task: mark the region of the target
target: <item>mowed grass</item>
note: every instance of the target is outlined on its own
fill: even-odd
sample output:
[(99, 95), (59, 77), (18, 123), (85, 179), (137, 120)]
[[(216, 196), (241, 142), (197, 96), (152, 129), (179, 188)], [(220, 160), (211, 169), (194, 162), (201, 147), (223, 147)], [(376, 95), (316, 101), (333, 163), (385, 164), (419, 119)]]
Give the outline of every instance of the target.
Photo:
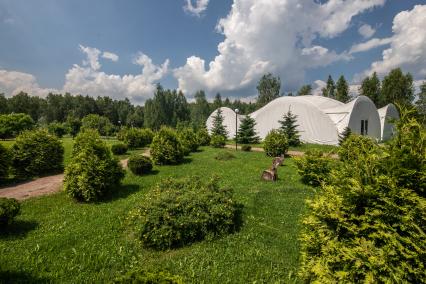
[[(117, 189), (117, 193), (102, 202), (94, 204), (83, 204), (75, 202), (62, 193), (29, 200), (22, 202), (22, 213), (7, 232), (0, 234), (0, 281), (13, 276), (14, 282), (25, 281), (51, 281), (65, 283), (104, 283), (134, 268), (165, 270), (182, 276), (187, 283), (262, 283), (281, 282), (285, 283), (297, 281), (296, 274), (298, 268), (300, 219), (305, 209), (305, 200), (314, 194), (312, 189), (301, 184), (292, 159), (286, 159), (284, 165), (278, 169), (279, 179), (276, 183), (260, 181), (261, 171), (270, 166), (272, 160), (262, 153), (237, 151), (235, 159), (224, 161), (214, 159), (218, 152), (227, 150), (204, 147), (201, 152), (195, 153), (186, 159), (184, 164), (176, 166), (155, 166), (153, 174), (141, 177), (134, 176), (128, 171), (121, 187)], [(220, 177), (222, 186), (233, 187), (235, 194), (235, 198), (244, 205), (243, 215), (244, 223), (240, 231), (218, 239), (199, 242), (183, 248), (162, 252), (144, 249), (135, 243), (126, 233), (124, 222), (129, 210), (137, 206), (154, 184), (167, 177), (181, 177), (191, 175), (197, 175), (207, 178), (215, 174)]]

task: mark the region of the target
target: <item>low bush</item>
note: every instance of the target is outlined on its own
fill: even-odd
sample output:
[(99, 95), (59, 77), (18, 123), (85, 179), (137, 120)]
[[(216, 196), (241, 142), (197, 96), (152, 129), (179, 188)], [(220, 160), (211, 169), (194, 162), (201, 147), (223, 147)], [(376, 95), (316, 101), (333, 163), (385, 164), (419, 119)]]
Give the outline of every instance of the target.
[(126, 144), (122, 143), (116, 143), (118, 144), (114, 144), (111, 146), (111, 150), (114, 155), (122, 155), (126, 154), (127, 150), (128, 150), (128, 146)]
[(243, 151), (250, 152), (252, 148), (251, 145), (244, 144), (241, 146), (241, 150)]
[(230, 152), (226, 151), (222, 151), (224, 152), (219, 152), (215, 157), (216, 160), (230, 160), (236, 158), (235, 155)]
[(49, 134), (46, 130), (35, 130), (33, 131), (26, 131), (17, 137), (16, 140), (11, 149), (12, 161), (12, 166), (14, 174), (19, 178), (25, 178), (37, 176), (60, 171), (63, 169), (63, 162), (64, 148), (60, 140), (54, 135)]
[(190, 152), (196, 152), (199, 146), (199, 143), (196, 135), (194, 131), (190, 128), (185, 128), (181, 130), (180, 130), (178, 135), (185, 152), (186, 156)]
[(32, 118), (28, 114), (20, 113), (14, 113), (10, 114), (0, 114), (0, 139), (12, 138), (15, 137), (25, 130), (29, 130), (33, 128), (35, 123)]
[(214, 147), (215, 148), (224, 148), (226, 144), (226, 137), (225, 137), (221, 135), (212, 135), (211, 138), (210, 145)]
[(116, 278), (113, 282), (117, 284), (124, 283), (128, 284), (132, 283), (145, 284), (157, 284), (155, 283), (162, 284), (184, 284), (183, 279), (179, 276), (170, 274), (170, 273), (162, 271), (154, 271), (156, 272), (141, 270), (131, 270), (124, 275)]
[(20, 211), (20, 205), (16, 199), (10, 198), (1, 198), (0, 196), (0, 227), (5, 226), (13, 222), (14, 217), (18, 215)]
[(11, 163), (11, 155), (9, 149), (4, 146), (1, 143), (0, 146), (0, 184), (9, 176), (9, 172)]
[(155, 135), (151, 144), (150, 151), (152, 158), (155, 164), (161, 165), (170, 164), (177, 164), (182, 162), (184, 157), (184, 150), (180, 140), (177, 135), (176, 131), (168, 127), (162, 127)]
[(127, 220), (131, 230), (136, 238), (140, 240), (143, 246), (161, 250), (184, 246), (207, 238), (211, 238), (234, 232), (241, 223), (241, 205), (234, 201), (232, 189), (220, 188), (216, 178), (212, 178), (206, 182), (196, 177), (182, 179), (165, 179), (149, 191), (139, 207), (131, 211)]
[(58, 138), (62, 138), (68, 131), (67, 127), (62, 123), (54, 122), (53, 122), (48, 125), (48, 129), (49, 133), (50, 133), (57, 136)]
[(282, 133), (276, 130), (273, 130), (268, 133), (264, 140), (264, 150), (266, 155), (271, 157), (275, 157), (283, 155), (288, 151), (288, 141), (285, 134)]
[(299, 157), (295, 159), (296, 164), (303, 183), (308, 184), (314, 186), (318, 186), (327, 181), (329, 177), (334, 161), (328, 156), (324, 156), (323, 152), (314, 149), (312, 150), (306, 151), (304, 157)]
[(123, 141), (124, 143), (128, 145), (128, 147), (132, 149), (137, 148), (145, 147), (151, 144), (154, 134), (152, 130), (148, 129), (132, 128), (128, 128), (130, 129), (124, 129), (120, 130), (117, 134), (117, 138), (119, 141)]
[(152, 170), (153, 167), (151, 159), (148, 157), (140, 155), (134, 155), (129, 158), (128, 162), (128, 166), (132, 173), (136, 175), (140, 175), (148, 173)]
[(65, 192), (71, 197), (81, 201), (91, 202), (99, 200), (106, 194), (111, 191), (119, 185), (121, 180), (124, 176), (124, 172), (117, 159), (113, 157), (109, 148), (101, 138), (96, 130), (89, 129), (79, 133), (74, 144), (71, 162), (68, 165), (65, 170), (64, 187)]
[(210, 137), (206, 128), (202, 128), (198, 130), (196, 134), (197, 135), (197, 139), (200, 146), (208, 146), (210, 143), (211, 138)]

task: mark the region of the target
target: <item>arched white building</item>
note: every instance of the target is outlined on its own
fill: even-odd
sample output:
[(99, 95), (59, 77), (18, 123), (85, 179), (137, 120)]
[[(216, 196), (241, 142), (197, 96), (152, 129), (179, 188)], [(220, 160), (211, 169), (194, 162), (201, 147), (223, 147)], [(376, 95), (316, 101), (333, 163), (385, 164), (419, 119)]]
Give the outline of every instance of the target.
[[(379, 110), (378, 111), (373, 102), (367, 97), (363, 96), (359, 96), (346, 104), (330, 98), (319, 96), (303, 96), (291, 97), (290, 96), (277, 98), (251, 114), (248, 115), (256, 120), (256, 131), (262, 140), (272, 129), (277, 129), (280, 127), (279, 120), (282, 120), (283, 116), (290, 109), (292, 113), (296, 115), (299, 133), (302, 141), (308, 143), (337, 145), (339, 133), (342, 133), (347, 126), (355, 133), (369, 136), (377, 140), (384, 140), (390, 138), (394, 130), (388, 120), (388, 118), (399, 118), (398, 113), (394, 105), (390, 104)], [(236, 129), (236, 117), (237, 119), (238, 127), (243, 115), (238, 115), (231, 109), (223, 106), (221, 109), (224, 120), (224, 124), (228, 132), (228, 138), (234, 138)], [(213, 118), (216, 115), (217, 109), (208, 118), (206, 123), (208, 131), (212, 130)]]

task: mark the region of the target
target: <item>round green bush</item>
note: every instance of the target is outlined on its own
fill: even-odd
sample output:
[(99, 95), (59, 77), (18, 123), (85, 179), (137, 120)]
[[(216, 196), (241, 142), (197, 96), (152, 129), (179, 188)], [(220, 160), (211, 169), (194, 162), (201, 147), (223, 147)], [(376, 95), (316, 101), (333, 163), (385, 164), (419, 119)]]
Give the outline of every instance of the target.
[(48, 125), (48, 129), (49, 133), (50, 133), (57, 136), (58, 138), (62, 138), (67, 132), (67, 128), (66, 127), (63, 123), (53, 122)]
[(124, 142), (124, 143), (128, 145), (128, 147), (132, 149), (137, 148), (148, 146), (152, 141), (154, 134), (152, 130), (148, 129), (132, 128), (128, 128), (130, 129), (124, 129), (120, 130), (117, 134), (117, 139)]
[(243, 151), (250, 152), (252, 147), (249, 145), (245, 144), (241, 146), (241, 150)]
[(118, 161), (113, 157), (109, 148), (101, 138), (96, 130), (89, 129), (79, 133), (75, 142), (71, 161), (65, 169), (64, 188), (65, 192), (71, 197), (77, 200), (87, 202), (96, 201), (100, 199), (107, 193), (119, 186), (121, 180), (124, 176), (124, 171)]
[(210, 145), (214, 147), (215, 148), (221, 148), (225, 147), (226, 143), (226, 137), (225, 137), (221, 135), (212, 135), (211, 138)]
[(333, 160), (329, 157), (324, 155), (320, 150), (312, 150), (306, 151), (304, 156), (295, 159), (296, 164), (303, 183), (308, 184), (314, 186), (318, 186), (322, 183), (328, 180), (333, 164)]
[(151, 144), (150, 151), (153, 160), (155, 164), (161, 165), (170, 164), (177, 164), (182, 162), (184, 157), (184, 150), (180, 140), (174, 130), (168, 127), (162, 127), (155, 135)]
[(128, 162), (128, 166), (132, 173), (136, 175), (140, 175), (148, 173), (152, 170), (153, 167), (151, 159), (148, 157), (140, 155), (134, 155), (129, 158)]
[(210, 143), (211, 138), (210, 137), (206, 128), (202, 128), (198, 130), (196, 134), (197, 135), (197, 139), (200, 146), (208, 146)]
[(190, 128), (185, 128), (179, 131), (179, 138), (181, 142), (185, 152), (196, 152), (199, 146), (199, 143), (195, 132)]
[(181, 277), (177, 275), (173, 275), (167, 272), (161, 271), (154, 271), (156, 272), (141, 270), (131, 270), (124, 275), (116, 278), (113, 282), (117, 284), (124, 283), (131, 284), (129, 283), (148, 284), (160, 283), (169, 284), (182, 284), (184, 283)]
[(271, 130), (265, 138), (264, 141), (264, 150), (266, 155), (272, 157), (277, 157), (283, 155), (287, 152), (288, 148), (288, 141), (285, 135), (280, 132), (276, 130)]
[(111, 146), (111, 150), (114, 155), (123, 155), (127, 152), (128, 148), (126, 144), (122, 143), (116, 143), (118, 144), (114, 144)]
[(12, 161), (12, 165), (14, 173), (18, 178), (24, 178), (37, 176), (60, 171), (63, 169), (63, 161), (64, 149), (60, 140), (54, 135), (49, 134), (46, 130), (35, 130), (33, 131), (26, 131), (17, 137), (15, 142), (11, 149)]
[(140, 206), (131, 211), (127, 220), (130, 229), (134, 237), (138, 239), (143, 246), (161, 250), (184, 246), (209, 237), (216, 237), (233, 232), (241, 225), (241, 205), (234, 201), (232, 189), (219, 188), (217, 179), (213, 178), (207, 181), (203, 181), (196, 177), (181, 179), (165, 179), (148, 192)]
[(230, 160), (236, 158), (235, 155), (230, 152), (226, 151), (222, 152), (219, 152), (215, 157), (216, 160), (224, 160), (222, 161)]
[(1, 144), (0, 145), (0, 185), (9, 175), (9, 171), (11, 163), (11, 157), (9, 149), (6, 148), (6, 147)]
[(20, 205), (16, 199), (12, 198), (0, 198), (0, 226), (4, 226), (10, 224), (13, 220), (13, 218), (19, 214), (20, 210)]

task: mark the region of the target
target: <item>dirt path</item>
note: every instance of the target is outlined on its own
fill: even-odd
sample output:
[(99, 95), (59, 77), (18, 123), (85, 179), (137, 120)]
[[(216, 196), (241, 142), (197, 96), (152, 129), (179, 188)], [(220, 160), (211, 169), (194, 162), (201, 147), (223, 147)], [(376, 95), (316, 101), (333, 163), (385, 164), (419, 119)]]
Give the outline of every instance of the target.
[[(10, 187), (0, 188), (0, 197), (13, 198), (19, 200), (23, 200), (34, 197), (41, 196), (61, 191), (64, 177), (64, 174), (59, 174), (57, 175), (47, 176), (30, 181), (18, 184)], [(120, 160), (120, 164), (124, 167), (122, 168), (127, 168), (128, 159)], [(149, 156), (149, 149), (142, 154)]]

